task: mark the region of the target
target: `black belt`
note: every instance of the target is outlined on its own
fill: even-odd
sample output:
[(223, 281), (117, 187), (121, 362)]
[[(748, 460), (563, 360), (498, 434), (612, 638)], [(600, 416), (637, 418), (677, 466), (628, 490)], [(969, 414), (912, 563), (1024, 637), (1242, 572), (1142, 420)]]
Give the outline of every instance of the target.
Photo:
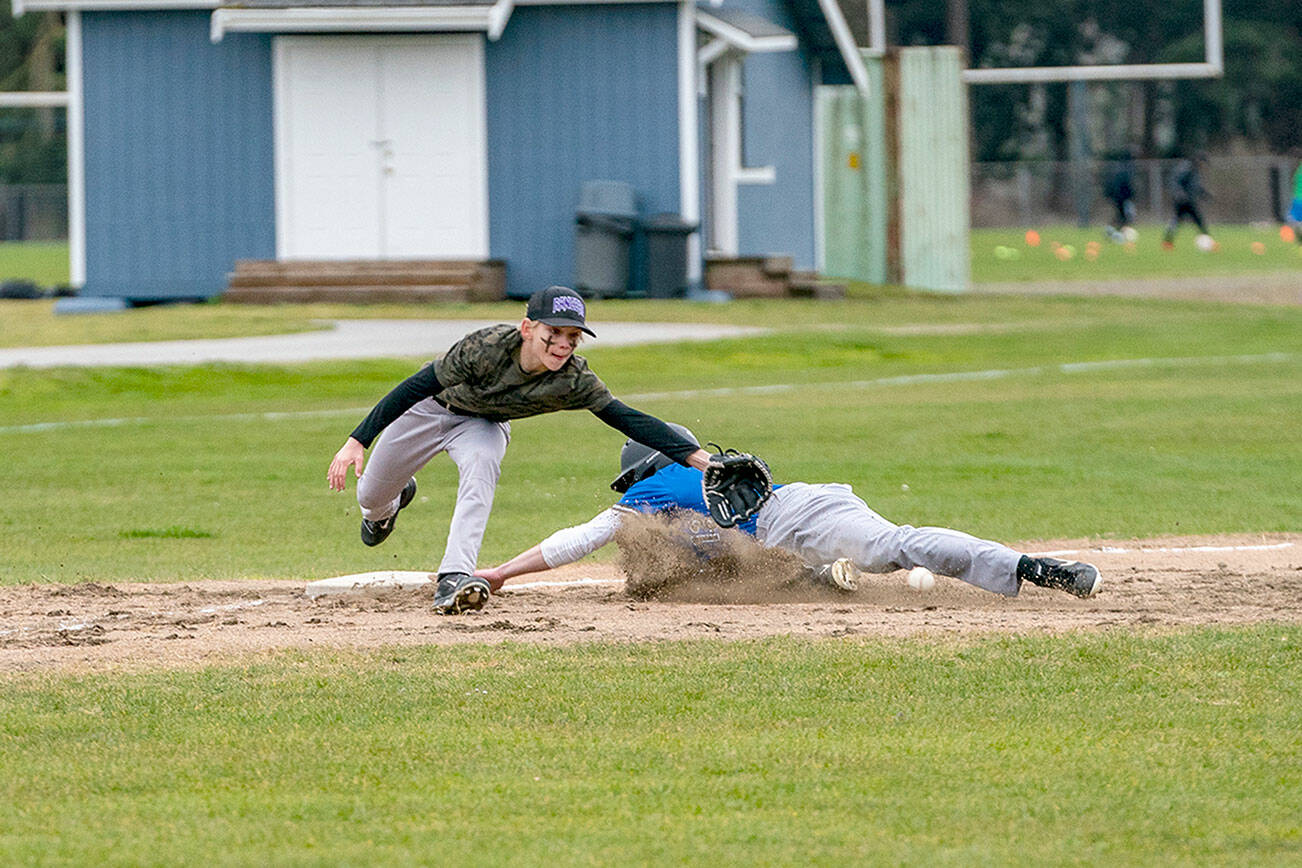
[(502, 422), (509, 421), (505, 418), (493, 417), (464, 410), (448, 404), (436, 397), (431, 397), (435, 402), (446, 410), (456, 415), (474, 418), (479, 418), (494, 422)]

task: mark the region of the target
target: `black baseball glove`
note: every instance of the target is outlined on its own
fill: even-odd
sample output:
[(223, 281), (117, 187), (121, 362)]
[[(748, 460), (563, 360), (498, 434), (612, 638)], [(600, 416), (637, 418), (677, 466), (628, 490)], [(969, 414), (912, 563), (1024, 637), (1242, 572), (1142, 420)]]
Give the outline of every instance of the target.
[(730, 528), (756, 514), (773, 492), (773, 484), (768, 465), (758, 457), (732, 449), (724, 450), (715, 444), (707, 444), (716, 451), (703, 475), (702, 485), (705, 502), (714, 521), (721, 527)]

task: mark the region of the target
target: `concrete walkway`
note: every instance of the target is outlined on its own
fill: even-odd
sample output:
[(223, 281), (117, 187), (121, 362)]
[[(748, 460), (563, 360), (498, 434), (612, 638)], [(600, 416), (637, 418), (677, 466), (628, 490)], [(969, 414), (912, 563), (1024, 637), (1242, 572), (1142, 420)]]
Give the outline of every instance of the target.
[[(326, 330), (294, 334), (253, 337), (0, 349), (0, 368), (23, 366), (32, 368), (105, 366), (140, 367), (177, 364), (186, 365), (220, 362), (241, 363), (292, 363), (318, 360), (399, 357), (434, 358), (468, 332), (500, 321), (492, 320), (336, 320)], [(597, 347), (698, 340), (755, 335), (766, 331), (760, 328), (692, 323), (645, 323), (605, 322), (593, 325), (599, 337), (587, 340), (584, 347)]]

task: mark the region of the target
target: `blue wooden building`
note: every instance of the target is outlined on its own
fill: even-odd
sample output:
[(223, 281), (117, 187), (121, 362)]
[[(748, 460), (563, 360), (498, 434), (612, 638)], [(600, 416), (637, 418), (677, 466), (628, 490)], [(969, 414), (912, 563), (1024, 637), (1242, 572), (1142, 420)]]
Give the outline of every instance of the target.
[(689, 268), (698, 276), (704, 255), (791, 255), (799, 267), (816, 268), (815, 87), (822, 83), (866, 83), (863, 65), (835, 0), (727, 0), (721, 5), (683, 0), (552, 2), (548, 0), (88, 0), (14, 0), (15, 11), (63, 9), (67, 19), (72, 273), (84, 294), (138, 300), (209, 297), (222, 292), (236, 260), (502, 260), (512, 297), (573, 277), (574, 214), (584, 182), (609, 179), (633, 185), (643, 214), (673, 212), (702, 225), (692, 242)]

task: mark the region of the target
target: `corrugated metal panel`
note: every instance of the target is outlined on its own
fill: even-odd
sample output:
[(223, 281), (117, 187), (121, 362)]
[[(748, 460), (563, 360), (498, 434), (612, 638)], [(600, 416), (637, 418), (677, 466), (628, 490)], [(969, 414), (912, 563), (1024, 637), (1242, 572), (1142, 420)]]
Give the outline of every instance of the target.
[(209, 41), (208, 11), (183, 12), (83, 13), (85, 92), (87, 244), (87, 293), (145, 299), (212, 296), (225, 289), (225, 277), (236, 259), (274, 257), (274, 168), (270, 36), (231, 34), (216, 46)]
[(583, 181), (620, 180), (635, 187), (642, 213), (679, 211), (676, 4), (595, 4), (558, 7), (517, 6), (500, 41), (486, 45), (491, 255), (507, 260), (508, 293), (519, 298), (553, 282), (570, 283), (574, 272), (574, 215)]
[(965, 87), (961, 80), (960, 50), (952, 47), (906, 48), (899, 51), (899, 140), (900, 252), (903, 284), (911, 287), (954, 292), (967, 290), (970, 270), (968, 237), (969, 207), (968, 111)]
[(871, 82), (870, 98), (864, 99), (853, 86), (819, 87), (822, 159), (824, 274), (881, 284), (887, 281), (887, 262), (888, 186), (885, 129), (883, 70), (880, 58), (864, 58)]

